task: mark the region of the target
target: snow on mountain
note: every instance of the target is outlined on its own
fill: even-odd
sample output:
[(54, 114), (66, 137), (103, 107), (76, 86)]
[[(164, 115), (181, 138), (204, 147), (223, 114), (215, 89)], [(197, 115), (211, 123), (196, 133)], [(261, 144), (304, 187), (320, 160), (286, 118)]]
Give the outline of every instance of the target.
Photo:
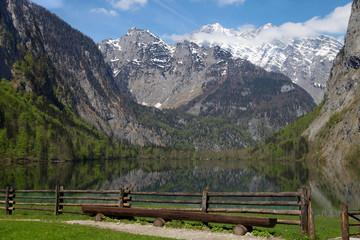
[(304, 33), (298, 34), (290, 31), (286, 31), (269, 23), (257, 29), (247, 29), (237, 31), (233, 29), (227, 29), (217, 23), (215, 24), (207, 25), (185, 37), (185, 39), (202, 46), (218, 46), (232, 53), (236, 57), (248, 60), (254, 64), (262, 67), (269, 71), (281, 72), (291, 78), (293, 82), (304, 88), (314, 99), (317, 104), (322, 100), (333, 61), (343, 44), (332, 37), (324, 35), (319, 35), (315, 36)]
[[(239, 149), (243, 148), (263, 139), (303, 115), (315, 106), (313, 99), (306, 91), (295, 84), (284, 74), (269, 72), (241, 58), (236, 58), (228, 51), (218, 46), (211, 47), (201, 46), (191, 41), (181, 41), (173, 45), (164, 43), (161, 39), (155, 36), (148, 31), (133, 28), (121, 38), (116, 40), (106, 39), (98, 45), (106, 61), (112, 68), (116, 85), (125, 95), (142, 105), (162, 109), (177, 109), (180, 118), (183, 114), (185, 118), (174, 122), (178, 128), (187, 119), (201, 123), (191, 124), (195, 135), (197, 130), (202, 133), (205, 128), (213, 134), (214, 138), (206, 136), (201, 141), (192, 140), (195, 147), (200, 148), (226, 149), (229, 144)], [(233, 35), (235, 31), (224, 29), (224, 34)], [(244, 131), (249, 132), (243, 136)], [(211, 128), (205, 127), (211, 124)]]

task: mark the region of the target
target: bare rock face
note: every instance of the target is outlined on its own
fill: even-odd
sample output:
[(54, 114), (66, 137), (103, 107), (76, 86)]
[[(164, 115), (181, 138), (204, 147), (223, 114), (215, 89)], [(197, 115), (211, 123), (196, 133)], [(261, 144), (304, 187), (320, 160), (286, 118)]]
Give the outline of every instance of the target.
[[(360, 47), (359, 43), (360, 37), (359, 33), (360, 27), (360, 12), (358, 8), (359, 1), (354, 1), (346, 37), (344, 48), (340, 51), (335, 60), (332, 68), (325, 95), (326, 99), (324, 106), (319, 117), (311, 124), (306, 133), (309, 135), (309, 139), (313, 141), (319, 138), (319, 134), (333, 115), (338, 114), (339, 118), (333, 129), (328, 132), (337, 136), (334, 140), (337, 144), (343, 144), (350, 146), (359, 143), (356, 139), (359, 139), (358, 129), (358, 120), (360, 112), (358, 111), (360, 94), (359, 96), (359, 74), (360, 76), (358, 60), (360, 56)], [(337, 161), (339, 161), (343, 158), (342, 154), (336, 154)], [(347, 147), (342, 149), (342, 151), (346, 152)], [(332, 154), (328, 154), (328, 157), (333, 158)], [(333, 147), (329, 149), (336, 150)]]
[[(99, 44), (99, 48), (105, 57), (105, 61), (109, 63), (113, 70), (114, 77), (117, 84), (124, 92), (129, 94), (140, 104), (164, 109), (171, 108), (176, 108), (187, 103), (202, 93), (202, 87), (207, 83), (213, 81), (218, 81), (226, 77), (226, 64), (222, 55), (230, 56), (230, 54), (218, 48), (214, 49), (200, 47), (194, 43), (186, 42), (179, 43), (175, 46), (171, 46), (165, 43), (159, 38), (155, 36), (147, 30), (140, 30), (132, 27), (122, 38), (116, 40), (108, 39), (103, 41)], [(215, 75), (213, 71), (223, 71)]]
[(359, 168), (359, 160), (350, 160), (349, 154), (354, 154), (358, 151), (360, 144), (359, 119), (360, 119), (360, 90), (359, 86), (360, 72), (360, 15), (360, 1), (354, 0), (352, 7), (352, 13), (349, 22), (344, 48), (340, 51), (335, 60), (330, 76), (325, 94), (325, 102), (320, 114), (309, 127), (304, 134), (308, 136), (309, 140), (321, 146), (319, 149), (315, 149), (315, 152), (326, 159), (325, 167), (322, 169), (324, 173), (324, 182), (335, 189), (335, 194), (343, 203), (347, 203), (353, 206), (358, 206), (359, 200), (356, 193), (360, 193), (360, 188), (358, 184), (359, 175), (352, 171)]

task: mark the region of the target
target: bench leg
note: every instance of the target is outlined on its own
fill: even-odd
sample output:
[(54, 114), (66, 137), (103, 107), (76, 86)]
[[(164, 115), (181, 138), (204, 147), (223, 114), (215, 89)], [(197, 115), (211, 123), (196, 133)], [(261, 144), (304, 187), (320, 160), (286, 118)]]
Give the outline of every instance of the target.
[(154, 221), (154, 226), (159, 227), (163, 227), (165, 224), (165, 220), (161, 218), (156, 218)]
[(97, 213), (95, 217), (95, 221), (97, 222), (102, 221), (102, 220), (104, 217), (105, 216), (101, 213)]
[(236, 235), (245, 235), (247, 232), (247, 228), (245, 226), (238, 224), (239, 225), (235, 225), (233, 229), (233, 233)]

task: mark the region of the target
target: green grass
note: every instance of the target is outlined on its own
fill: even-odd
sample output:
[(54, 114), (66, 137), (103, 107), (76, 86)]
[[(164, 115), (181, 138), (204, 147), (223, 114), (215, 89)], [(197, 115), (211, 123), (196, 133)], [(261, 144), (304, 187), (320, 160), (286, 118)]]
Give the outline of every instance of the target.
[(125, 239), (130, 240), (135, 239), (146, 240), (150, 239), (151, 240), (170, 239), (166, 238), (147, 236), (137, 235), (133, 234), (110, 231), (111, 230), (102, 230), (92, 227), (76, 225), (71, 225), (63, 223), (55, 222), (36, 222), (24, 221), (4, 220), (0, 222), (0, 239), (5, 239), (9, 240), (14, 239), (25, 239), (29, 240), (36, 239), (59, 239), (63, 240), (72, 239), (82, 240), (95, 239)]
[[(45, 231), (47, 239), (74, 239), (73, 236), (77, 234), (81, 235), (85, 232), (86, 239), (97, 239), (100, 235), (104, 239), (111, 239), (117, 237), (117, 239), (161, 239), (148, 236), (129, 235), (125, 237), (116, 232), (112, 232), (107, 230), (99, 230), (91, 227), (79, 226), (70, 226), (61, 222), (69, 220), (93, 220), (93, 217), (84, 215), (70, 214), (65, 214), (54, 216), (54, 212), (49, 212), (22, 210), (18, 209), (13, 212), (13, 215), (4, 215), (3, 211), (0, 212), (0, 219), (4, 219), (0, 221), (0, 239), (7, 234), (12, 234), (5, 239), (18, 239), (19, 236), (30, 236), (23, 239), (36, 239), (40, 231)], [(277, 224), (274, 228), (268, 228), (254, 227), (255, 235), (264, 237), (270, 234), (277, 237), (292, 240), (300, 240), (309, 238), (301, 235), (300, 226), (282, 225)], [(316, 239), (327, 239), (341, 236), (341, 223), (340, 218), (332, 218), (317, 216), (315, 217)], [(180, 221), (172, 221), (165, 223), (167, 227), (181, 228), (203, 230), (209, 230), (215, 232), (226, 232), (231, 233), (233, 225), (225, 224), (217, 224), (211, 223), (207, 225), (198, 222)], [(128, 223), (152, 224), (154, 219), (150, 218), (118, 219), (106, 218), (105, 221), (117, 222), (118, 221)], [(20, 219), (40, 219), (42, 222), (36, 222), (12, 221)], [(299, 219), (296, 217), (276, 216), (282, 219)], [(67, 207), (66, 210), (79, 211), (79, 208), (71, 208)], [(56, 234), (59, 229), (64, 229), (63, 233), (60, 235)], [(20, 229), (21, 234), (15, 233), (15, 229)], [(262, 215), (262, 217), (277, 217), (269, 215)]]
[[(0, 239), (59, 239), (126, 239), (133, 240), (131, 239), (150, 240), (171, 239), (169, 238), (165, 238), (116, 232), (102, 229), (102, 230), (93, 227), (77, 225), (71, 225), (61, 222), (71, 220), (93, 220), (94, 218), (87, 215), (71, 214), (65, 213), (54, 217), (54, 212), (23, 210), (20, 209), (13, 211), (12, 215), (5, 215), (3, 210), (0, 213)], [(81, 211), (81, 208), (77, 207), (66, 207), (66, 210), (73, 211)], [(28, 221), (21, 221), (24, 219), (37, 219), (41, 220), (40, 222)]]
[[(337, 217), (329, 217), (315, 216), (315, 227), (316, 239), (326, 239), (333, 238), (341, 236), (341, 222), (340, 217), (336, 218)], [(306, 236), (302, 236), (300, 226), (290, 225), (285, 225), (277, 224), (274, 228), (270, 228), (254, 227), (254, 231), (255, 230), (262, 232), (267, 232), (276, 237), (279, 237), (290, 240), (295, 240), (310, 239)], [(266, 215), (266, 217), (276, 218), (290, 220), (299, 220), (299, 217), (285, 216), (280, 216)]]
[[(302, 236), (300, 226), (288, 225), (281, 225), (279, 224), (272, 228), (254, 227), (253, 236), (267, 237), (271, 234), (273, 236), (282, 238), (290, 240), (305, 240), (310, 239), (306, 236)], [(341, 223), (340, 218), (316, 216), (315, 219), (315, 223), (316, 239), (328, 239), (342, 236), (341, 235)], [(176, 220), (165, 223), (167, 227), (180, 228), (202, 230), (208, 230), (213, 232), (217, 232), (232, 233), (232, 229), (234, 225), (229, 224), (211, 223), (207, 225), (199, 222), (183, 221)], [(113, 219), (107, 218), (106, 222), (107, 221), (117, 221), (129, 223), (140, 223), (144, 225), (147, 224), (152, 224), (153, 220), (152, 218), (134, 218), (133, 220), (129, 219), (123, 220), (125, 219)], [(278, 218), (290, 220), (298, 220), (298, 217), (288, 216), (277, 216)], [(262, 217), (267, 217), (276, 218), (276, 216), (270, 215), (262, 215)], [(254, 216), (254, 214), (243, 214), (249, 216)]]
[[(37, 219), (49, 221), (57, 221), (78, 220), (87, 220), (94, 219), (87, 215), (71, 214), (65, 213), (60, 215), (54, 216), (54, 212), (52, 211), (42, 211), (28, 210), (16, 209), (15, 205), (15, 209), (12, 213), (12, 215), (5, 215), (3, 210), (0, 213), (0, 219)], [(81, 207), (66, 207), (66, 210), (71, 211), (81, 211)], [(29, 207), (28, 205), (24, 205), (24, 207)], [(48, 209), (52, 209), (49, 206)], [(37, 207), (40, 208), (42, 207)]]

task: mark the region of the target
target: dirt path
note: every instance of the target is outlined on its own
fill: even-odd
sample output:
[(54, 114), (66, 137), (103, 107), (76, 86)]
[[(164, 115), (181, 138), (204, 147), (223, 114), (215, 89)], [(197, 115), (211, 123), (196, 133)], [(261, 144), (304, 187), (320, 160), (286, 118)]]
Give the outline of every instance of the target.
[[(216, 233), (208, 231), (193, 230), (187, 229), (182, 229), (162, 227), (156, 227), (152, 225), (142, 225), (137, 223), (131, 224), (122, 223), (104, 222), (97, 222), (89, 220), (74, 220), (72, 221), (67, 221), (64, 223), (73, 224), (77, 224), (97, 227), (103, 229), (109, 229), (115, 231), (137, 234), (144, 235), (165, 237), (177, 239), (205, 240), (253, 240), (270, 239), (268, 238), (255, 237), (248, 233), (244, 236), (240, 236), (228, 233)], [(275, 239), (280, 240), (280, 238), (269, 238), (275, 240)]]

